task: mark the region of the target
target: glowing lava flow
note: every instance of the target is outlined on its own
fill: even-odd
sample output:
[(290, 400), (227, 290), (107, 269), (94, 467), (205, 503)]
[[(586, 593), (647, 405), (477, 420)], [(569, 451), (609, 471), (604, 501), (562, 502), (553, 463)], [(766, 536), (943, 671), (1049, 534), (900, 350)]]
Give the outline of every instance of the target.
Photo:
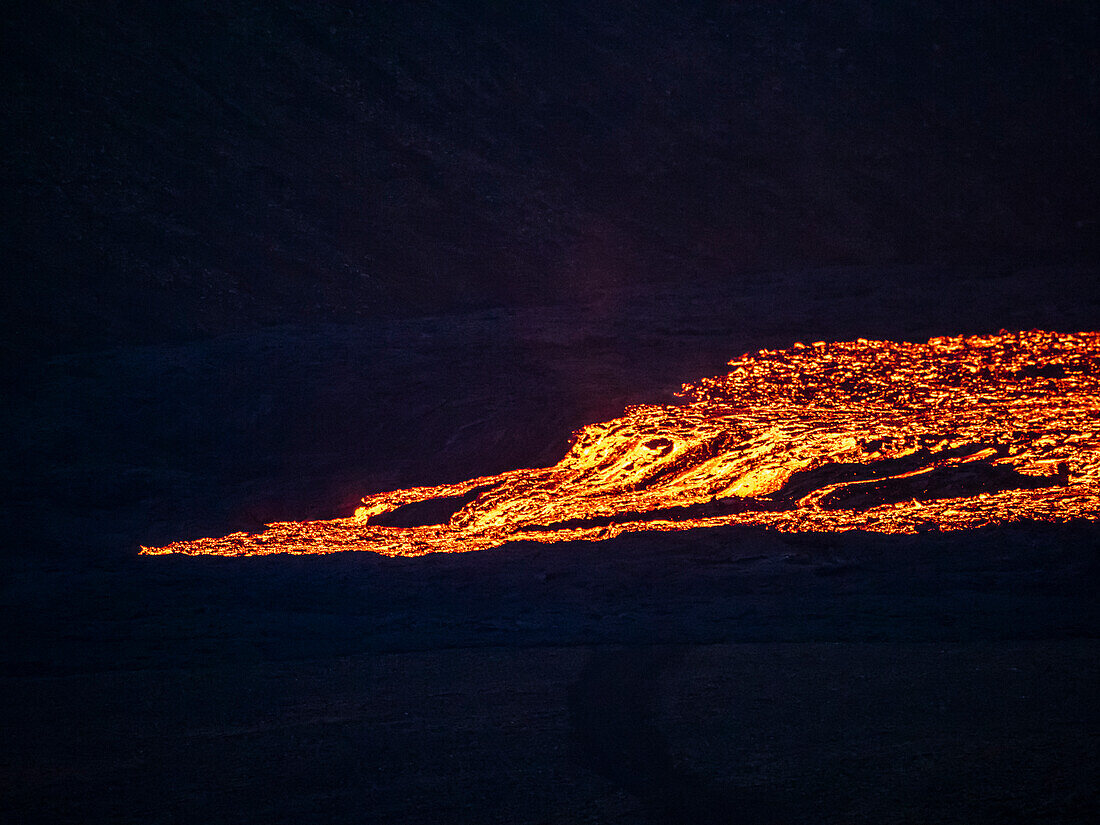
[(484, 549), (519, 540), (546, 542), (607, 539), (626, 531), (668, 531), (731, 524), (760, 525), (785, 531), (840, 531), (856, 529), (895, 533), (973, 528), (1028, 519), (1054, 522), (1100, 518), (1100, 332), (1066, 334), (1034, 331), (977, 337), (943, 337), (921, 344), (869, 341), (806, 345), (742, 356), (727, 375), (685, 384), (679, 405), (630, 407), (621, 418), (578, 430), (569, 453), (553, 467), (517, 470), (455, 484), (368, 495), (353, 517), (329, 521), (272, 523), (265, 532), (175, 543), (142, 552), (237, 555), (365, 550), (394, 556)]

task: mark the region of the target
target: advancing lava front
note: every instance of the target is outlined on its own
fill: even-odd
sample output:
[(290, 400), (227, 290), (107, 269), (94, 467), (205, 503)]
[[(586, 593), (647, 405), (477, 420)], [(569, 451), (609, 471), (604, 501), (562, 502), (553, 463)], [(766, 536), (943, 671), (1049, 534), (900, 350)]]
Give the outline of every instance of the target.
[(894, 533), (968, 529), (1023, 520), (1058, 522), (1100, 518), (1100, 334), (1029, 331), (974, 337), (940, 337), (923, 344), (863, 340), (805, 345), (747, 355), (730, 363), (730, 373), (684, 385), (679, 404), (629, 407), (620, 418), (579, 429), (568, 454), (553, 467), (517, 470), (455, 484), (380, 493), (366, 497), (354, 516), (330, 521), (275, 523), (263, 532), (177, 542), (141, 552), (235, 555), (367, 551), (391, 555), (480, 550), (512, 541), (601, 540), (629, 531), (667, 531), (735, 524), (764, 526), (784, 531), (865, 530)]

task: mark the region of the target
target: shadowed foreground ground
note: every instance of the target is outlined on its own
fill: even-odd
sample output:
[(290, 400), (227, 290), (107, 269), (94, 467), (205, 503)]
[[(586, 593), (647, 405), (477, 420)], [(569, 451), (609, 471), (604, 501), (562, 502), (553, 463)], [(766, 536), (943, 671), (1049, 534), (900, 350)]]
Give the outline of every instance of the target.
[(739, 528), (664, 536), (632, 535), (599, 544), (517, 545), (482, 553), (391, 559), (362, 554), (236, 559), (175, 557), (104, 560), (76, 573), (58, 568), (11, 575), (6, 586), (8, 642), (0, 699), (6, 712), (2, 811), (22, 822), (684, 822), (959, 822), (1085, 822), (1095, 812), (1097, 753), (1096, 525), (1069, 525), (930, 536), (783, 536)]
[[(213, 822), (613, 822), (1084, 822), (1095, 809), (1095, 712), (1091, 709), (1096, 643), (1047, 641), (964, 644), (804, 643), (650, 647), (502, 647), (346, 657), (245, 666), (111, 673), (21, 683), (22, 691), (5, 690), (5, 699), (27, 702), (53, 715), (48, 738), (29, 737), (18, 727), (7, 735), (25, 754), (6, 796), (20, 821)], [(82, 712), (72, 707), (72, 690), (80, 691)]]

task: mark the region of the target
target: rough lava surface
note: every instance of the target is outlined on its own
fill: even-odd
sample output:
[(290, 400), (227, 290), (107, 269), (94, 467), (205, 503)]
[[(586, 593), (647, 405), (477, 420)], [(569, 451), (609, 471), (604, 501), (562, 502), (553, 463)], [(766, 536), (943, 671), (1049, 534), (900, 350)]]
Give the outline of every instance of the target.
[(1100, 518), (1100, 333), (1061, 334), (1038, 331), (934, 338), (922, 345), (881, 341), (802, 344), (780, 351), (763, 350), (731, 362), (729, 374), (683, 385), (680, 405), (636, 405), (619, 418), (579, 429), (567, 455), (553, 467), (517, 470), (455, 484), (401, 490), (367, 497), (353, 517), (324, 522), (283, 522), (257, 534), (241, 533), (142, 550), (146, 553), (242, 555), (368, 550), (390, 555), (479, 550), (518, 540), (545, 542), (611, 538), (624, 532), (675, 530), (733, 524), (766, 526), (789, 532), (861, 529), (887, 533), (970, 529), (1027, 520), (1055, 522)]

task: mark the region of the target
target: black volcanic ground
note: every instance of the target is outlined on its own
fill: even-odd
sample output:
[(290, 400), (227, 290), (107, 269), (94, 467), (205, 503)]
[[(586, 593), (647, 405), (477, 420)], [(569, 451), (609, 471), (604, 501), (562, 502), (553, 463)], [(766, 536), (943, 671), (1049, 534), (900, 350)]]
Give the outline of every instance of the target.
[(627, 403), (666, 400), (682, 381), (721, 372), (728, 357), (796, 341), (897, 338), (1029, 328), (1098, 329), (1096, 12), (1089, 4), (809, 3), (565, 3), (207, 4), (21, 3), (4, 7), (4, 251), (0, 495), (0, 815), (12, 822), (747, 823), (1092, 822), (1098, 813), (1098, 525), (1029, 525), (939, 536), (785, 535), (736, 528), (413, 559), (354, 554), (316, 558), (137, 558), (137, 546), (258, 527), (275, 519), (346, 516), (363, 493), (555, 462), (577, 426), (617, 415)]
[(1033, 263), (1096, 263), (1097, 123), (1096, 11), (1090, 4), (863, 2), (700, 3), (685, 11), (659, 3), (476, 3), (380, 4), (243, 2), (128, 5), (98, 2), (13, 3), (5, 7), (4, 242), (9, 272), (3, 340), (17, 353), (206, 335), (277, 323), (386, 317), (503, 304), (583, 301), (636, 283), (719, 283), (745, 272), (794, 265), (949, 263), (1013, 268)]

